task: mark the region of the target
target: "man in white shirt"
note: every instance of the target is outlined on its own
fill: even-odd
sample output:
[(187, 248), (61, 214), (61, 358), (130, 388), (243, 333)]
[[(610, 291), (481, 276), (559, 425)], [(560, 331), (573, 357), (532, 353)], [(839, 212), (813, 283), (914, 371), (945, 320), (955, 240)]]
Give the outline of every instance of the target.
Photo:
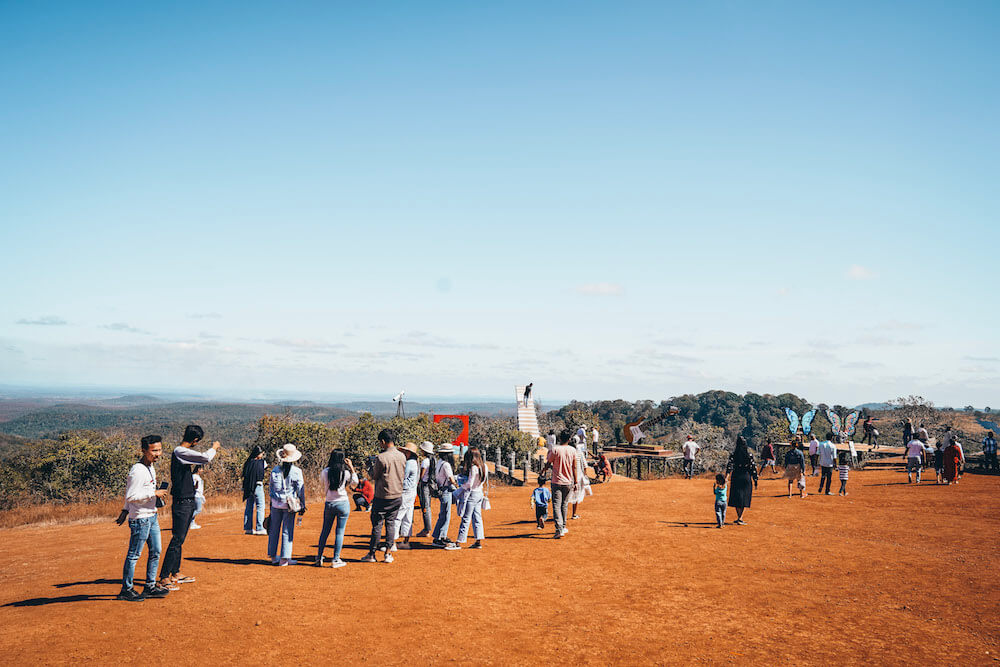
[(812, 435), (809, 444), (809, 456), (811, 468), (811, 476), (818, 476), (818, 452), (819, 442), (815, 435)]
[[(161, 546), (161, 540), (156, 501), (166, 496), (166, 489), (157, 489), (155, 469), (153, 465), (162, 453), (162, 437), (149, 434), (141, 439), (142, 455), (141, 460), (132, 466), (127, 477), (125, 503), (130, 531), (130, 540), (123, 570), (122, 589), (116, 599), (127, 601), (141, 601), (148, 597), (157, 598), (166, 596), (170, 591), (155, 584)], [(134, 570), (144, 545), (148, 545), (146, 580), (143, 594), (134, 591)]]
[(592, 436), (593, 454), (595, 458), (599, 456), (600, 452), (599, 449), (600, 433), (597, 427), (595, 425), (592, 430)]
[(907, 474), (909, 483), (913, 483), (912, 474), (914, 470), (916, 473), (916, 483), (919, 484), (921, 480), (922, 458), (924, 451), (924, 443), (917, 438), (913, 438), (906, 446)]
[(836, 463), (837, 453), (836, 445), (831, 440), (834, 434), (830, 433), (824, 441), (820, 443), (817, 449), (818, 459), (821, 471), (821, 479), (818, 493), (824, 493), (824, 483), (825, 485), (825, 495), (832, 495), (830, 488), (832, 480), (832, 472)]
[(684, 455), (683, 468), (685, 478), (689, 479), (693, 477), (695, 457), (700, 447), (694, 439), (692, 435), (688, 435), (685, 443), (683, 446), (683, 457)]

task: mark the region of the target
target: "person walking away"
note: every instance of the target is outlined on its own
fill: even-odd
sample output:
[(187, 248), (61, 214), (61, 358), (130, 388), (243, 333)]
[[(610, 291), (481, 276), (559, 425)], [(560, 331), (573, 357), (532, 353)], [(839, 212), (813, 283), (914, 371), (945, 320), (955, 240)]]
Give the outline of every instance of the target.
[(523, 394), (524, 407), (528, 407), (529, 401), (530, 400), (533, 386), (533, 383), (529, 382), (525, 387)]
[(949, 444), (944, 448), (944, 476), (945, 484), (957, 484), (959, 480), (959, 476), (962, 459), (962, 452), (956, 439), (952, 437), (948, 439)]
[(430, 534), (433, 527), (432, 519), (431, 502), (432, 497), (430, 480), (432, 475), (431, 466), (433, 460), (434, 446), (430, 441), (423, 441), (419, 448), (424, 455), (420, 463), (421, 472), (418, 487), (418, 496), (420, 500), (421, 513), (423, 524), (423, 528), (415, 537), (424, 537)]
[(569, 501), (572, 505), (572, 519), (579, 519), (578, 508), (587, 494), (592, 494), (589, 479), (586, 475), (586, 446), (585, 441), (578, 436), (574, 436), (574, 442), (577, 455), (577, 472), (576, 483), (574, 487)]
[(819, 442), (814, 433), (811, 437), (809, 444), (809, 456), (811, 468), (811, 476), (818, 476), (818, 452)]
[(737, 515), (734, 525), (747, 525), (742, 517), (746, 509), (751, 506), (753, 488), (757, 487), (758, 475), (753, 455), (749, 449), (743, 436), (738, 436), (734, 450), (727, 464), (727, 471), (730, 475), (730, 493), (727, 505), (736, 509)]
[(770, 466), (771, 468), (772, 475), (776, 475), (776, 470), (775, 465), (776, 463), (773, 443), (768, 439), (765, 443), (762, 453), (762, 457), (763, 461), (758, 474), (762, 475), (764, 468)]
[(355, 485), (355, 492), (352, 497), (355, 503), (355, 509), (358, 511), (365, 511), (370, 512), (374, 498), (375, 488), (367, 478), (362, 477), (357, 485)]
[(318, 552), (314, 564), (321, 568), (325, 562), (323, 557), (330, 531), (335, 529), (334, 555), (331, 564), (331, 568), (339, 568), (346, 565), (341, 556), (346, 524), (351, 512), (349, 499), (346, 487), (358, 485), (358, 478), (353, 463), (342, 450), (336, 449), (331, 451), (327, 466), (320, 473), (320, 480), (325, 499), (322, 529), (319, 538)]
[(903, 437), (902, 446), (905, 448), (910, 441), (914, 439), (914, 433), (912, 421), (910, 418), (906, 418), (903, 423)]
[(436, 454), (435, 478), (439, 492), (439, 511), (437, 521), (432, 536), (434, 545), (448, 550), (455, 550), (459, 549), (458, 545), (448, 540), (448, 531), (450, 523), (452, 496), (452, 492), (457, 486), (457, 481), (454, 476), (454, 462), (453, 453), (454, 449), (451, 444), (445, 443), (438, 447)]
[(294, 444), (287, 443), (275, 453), (277, 462), (270, 475), (269, 491), (271, 500), (271, 511), (269, 527), (268, 554), (273, 565), (280, 566), (296, 565), (297, 561), (292, 558), (295, 523), (296, 514), (303, 515), (306, 511), (304, 479), (301, 469), (293, 464), (303, 456)]
[(204, 487), (204, 482), (200, 474), (203, 466), (193, 466), (193, 473), (192, 477), (195, 487), (195, 510), (192, 515), (192, 519), (188, 530), (200, 529), (202, 527), (194, 521), (195, 517), (201, 513), (204, 507), (205, 502)]
[(549, 452), (556, 444), (556, 437), (554, 429), (550, 429), (546, 437), (546, 448)]
[[(417, 460), (419, 450), (416, 444), (408, 441), (401, 450), (406, 459), (403, 476), (401, 504), (396, 517), (396, 529), (390, 549), (394, 552), (399, 548), (404, 549), (410, 549), (409, 541), (412, 534), (414, 507), (417, 496), (417, 489), (420, 472)], [(395, 540), (402, 536), (404, 541), (397, 546)]]
[[(805, 472), (805, 458), (801, 450), (797, 447), (793, 445), (785, 455), (784, 458), (785, 476), (788, 484), (788, 497), (791, 498), (793, 484), (797, 485), (800, 480), (804, 482)], [(801, 498), (806, 496), (804, 483), (799, 489)]]
[[(171, 591), (155, 583), (161, 548), (160, 528), (158, 522), (157, 503), (167, 496), (167, 489), (158, 489), (154, 464), (162, 454), (162, 438), (157, 435), (146, 435), (141, 440), (142, 458), (130, 468), (126, 481), (125, 500), (130, 536), (122, 577), (122, 589), (117, 596), (118, 600), (134, 602), (150, 598), (165, 597)], [(143, 593), (137, 593), (134, 588), (134, 571), (144, 546), (148, 546), (145, 584)]]
[(1000, 465), (998, 465), (997, 452), (997, 442), (993, 431), (988, 431), (986, 436), (982, 439), (982, 449), (984, 457), (984, 467), (987, 472), (996, 472), (1000, 471)]
[(837, 454), (837, 450), (836, 446), (832, 441), (833, 433), (828, 433), (825, 440), (820, 443), (818, 450), (818, 460), (821, 471), (821, 478), (818, 493), (825, 493), (825, 495), (832, 495), (830, 488), (831, 486), (833, 469), (835, 465)]
[(378, 441), (382, 451), (377, 456), (373, 466), (373, 477), (375, 492), (371, 512), (372, 531), (368, 554), (360, 560), (364, 562), (375, 562), (375, 552), (384, 546), (380, 539), (385, 525), (384, 562), (391, 563), (394, 559), (390, 550), (395, 535), (396, 517), (402, 503), (403, 481), (406, 458), (395, 446), (396, 433), (389, 429), (383, 429), (378, 436)]
[(942, 441), (938, 439), (935, 444), (935, 449), (933, 455), (936, 480), (936, 484), (940, 484), (944, 483), (944, 449), (942, 445)]
[(592, 443), (593, 455), (596, 459), (600, 454), (600, 433), (596, 425), (592, 429)]
[(849, 476), (850, 466), (850, 456), (849, 452), (839, 452), (838, 471), (840, 482), (840, 488), (837, 495), (844, 496), (848, 495), (847, 488), (847, 484)]
[(547, 515), (548, 505), (552, 498), (552, 494), (546, 486), (546, 480), (545, 476), (541, 474), (537, 476), (537, 487), (532, 491), (531, 498), (531, 504), (535, 511), (535, 518), (538, 529), (543, 530), (544, 524), (548, 517)]
[(715, 498), (715, 507), (714, 509), (718, 528), (722, 529), (725, 522), (727, 507), (727, 488), (725, 475), (718, 473), (715, 478), (715, 483), (713, 486), (713, 491)]
[(259, 445), (255, 445), (244, 463), (242, 471), (242, 482), (243, 498), (245, 502), (244, 521), (244, 534), (266, 535), (263, 525), (265, 510), (265, 502), (264, 481), (266, 477), (267, 463), (264, 457), (264, 449)]
[(199, 425), (188, 425), (185, 430), (182, 442), (172, 452), (170, 465), (172, 502), (171, 506), (172, 536), (165, 553), (161, 567), (159, 585), (175, 591), (178, 584), (195, 582), (194, 577), (182, 575), (179, 571), (182, 560), (182, 550), (195, 508), (195, 491), (192, 466), (209, 464), (214, 458), (222, 446), (218, 441), (213, 442), (212, 447), (204, 453), (192, 449), (204, 438), (204, 430)]
[(559, 539), (569, 532), (566, 526), (566, 519), (570, 496), (577, 482), (577, 453), (574, 447), (569, 445), (571, 435), (567, 429), (560, 434), (559, 443), (549, 453), (541, 474), (544, 475), (548, 470), (552, 470), (551, 480), (553, 512), (555, 527), (555, 539)]
[(485, 496), (484, 488), (488, 478), (488, 473), (480, 452), (476, 446), (469, 450), (471, 455), (467, 481), (463, 484), (466, 494), (457, 539), (458, 544), (465, 544), (471, 524), (475, 541), (469, 548), (474, 549), (482, 549), (485, 536), (484, 525), (482, 515), (482, 507)]
[(917, 439), (912, 439), (907, 445), (905, 449), (905, 454), (908, 483), (913, 483), (913, 474), (915, 471), (917, 484), (921, 483), (922, 463), (922, 458), (924, 451), (924, 443)]
[(693, 435), (688, 434), (682, 448), (683, 452), (683, 469), (686, 480), (693, 477), (694, 466), (696, 455), (700, 448), (698, 444), (694, 439)]
[(923, 438), (929, 438), (929, 435), (923, 423), (922, 422), (917, 430), (918, 435), (922, 437)]
[(863, 436), (861, 442), (862, 444), (866, 443), (870, 445), (872, 444), (872, 433), (874, 428), (872, 424), (872, 418), (869, 414), (865, 419), (863, 423)]

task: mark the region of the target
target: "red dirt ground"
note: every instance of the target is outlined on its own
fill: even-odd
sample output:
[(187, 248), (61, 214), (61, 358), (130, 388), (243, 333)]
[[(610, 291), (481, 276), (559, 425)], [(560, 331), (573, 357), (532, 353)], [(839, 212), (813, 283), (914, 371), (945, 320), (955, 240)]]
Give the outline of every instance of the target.
[[(241, 512), (206, 514), (186, 542), (183, 572), (198, 579), (165, 599), (133, 603), (115, 602), (128, 531), (111, 523), (0, 530), (0, 654), (7, 665), (34, 662), (135, 662), (178, 665), (315, 662), (403, 664), (457, 662), (506, 664), (751, 662), (812, 664), (911, 663), (992, 664), (1000, 655), (1000, 597), (996, 584), (1000, 552), (999, 477), (966, 475), (959, 487), (901, 485), (906, 476), (891, 472), (853, 472), (848, 497), (786, 498), (784, 480), (764, 478), (744, 525), (714, 529), (710, 477), (597, 485), (562, 541), (535, 530), (526, 488), (495, 488), (487, 522), (486, 550), (450, 552), (426, 548), (399, 553), (395, 564), (354, 564), (338, 570), (299, 566), (278, 569), (265, 564), (266, 538), (242, 535)], [(313, 555), (322, 514), (315, 502), (296, 535), (295, 555), (304, 561)], [(364, 554), (369, 515), (353, 512), (348, 527), (344, 557), (353, 561)], [(145, 553), (136, 573), (144, 572)]]

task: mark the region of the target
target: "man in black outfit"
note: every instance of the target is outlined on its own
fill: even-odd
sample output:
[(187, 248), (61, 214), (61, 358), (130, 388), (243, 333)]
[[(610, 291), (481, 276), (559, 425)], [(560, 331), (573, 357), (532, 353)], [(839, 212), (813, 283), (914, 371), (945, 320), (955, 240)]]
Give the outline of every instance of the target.
[(192, 583), (196, 579), (179, 574), (179, 570), (182, 557), (182, 547), (187, 535), (195, 507), (195, 492), (192, 465), (205, 465), (212, 461), (221, 447), (219, 442), (215, 441), (210, 449), (203, 453), (191, 448), (204, 437), (204, 430), (198, 425), (190, 425), (186, 427), (182, 443), (172, 451), (170, 466), (172, 503), (171, 507), (172, 525), (172, 536), (164, 556), (159, 578), (159, 585), (170, 590), (177, 590), (180, 583)]

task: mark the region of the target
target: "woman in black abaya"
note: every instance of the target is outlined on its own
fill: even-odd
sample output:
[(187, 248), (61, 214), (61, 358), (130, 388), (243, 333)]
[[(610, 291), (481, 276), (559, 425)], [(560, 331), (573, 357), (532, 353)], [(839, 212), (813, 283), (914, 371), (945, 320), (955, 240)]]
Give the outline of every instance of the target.
[(742, 518), (745, 510), (751, 506), (752, 494), (757, 485), (758, 477), (752, 452), (748, 449), (747, 444), (743, 436), (738, 436), (735, 449), (731, 455), (727, 467), (727, 473), (730, 473), (730, 489), (728, 505), (736, 510), (737, 518), (733, 525), (746, 525)]

